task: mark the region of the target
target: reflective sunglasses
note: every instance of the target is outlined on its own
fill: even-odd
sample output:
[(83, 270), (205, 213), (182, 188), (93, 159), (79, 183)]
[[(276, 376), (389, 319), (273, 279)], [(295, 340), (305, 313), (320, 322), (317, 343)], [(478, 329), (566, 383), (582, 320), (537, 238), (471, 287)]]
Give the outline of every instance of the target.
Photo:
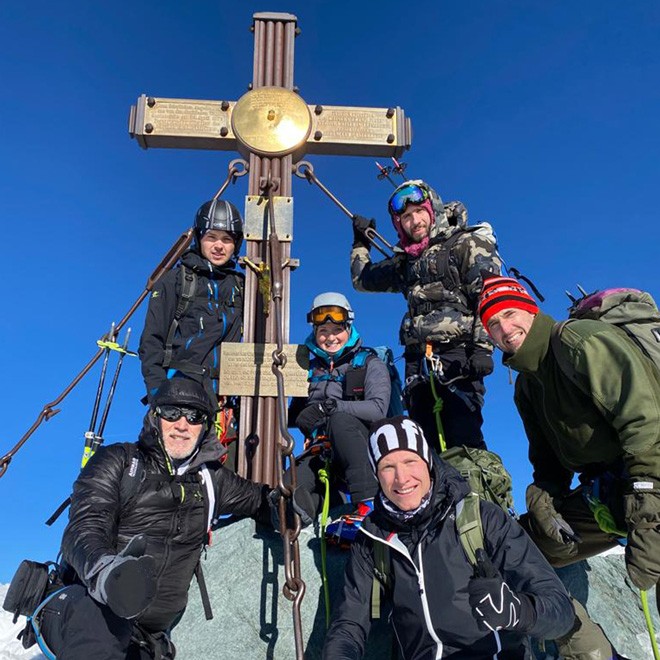
[(314, 325), (320, 325), (324, 323), (328, 320), (338, 324), (342, 324), (348, 322), (348, 311), (342, 307), (336, 306), (322, 306), (312, 310), (307, 316), (307, 321)]
[(184, 416), (189, 423), (195, 425), (203, 424), (207, 419), (208, 415), (204, 412), (197, 409), (185, 407), (179, 407), (171, 405), (157, 406), (155, 410), (156, 415), (165, 420), (171, 422), (175, 422)]
[(404, 211), (408, 203), (419, 204), (430, 198), (427, 190), (415, 184), (409, 184), (396, 191), (389, 200), (389, 206), (390, 212), (396, 215), (401, 215)]

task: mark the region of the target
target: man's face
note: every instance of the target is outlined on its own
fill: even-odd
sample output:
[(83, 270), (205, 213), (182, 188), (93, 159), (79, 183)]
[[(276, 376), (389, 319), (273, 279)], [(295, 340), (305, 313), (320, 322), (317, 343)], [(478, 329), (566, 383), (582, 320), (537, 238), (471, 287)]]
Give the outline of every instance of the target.
[[(195, 450), (203, 428), (203, 423), (193, 424), (189, 422), (185, 415), (181, 415), (179, 418), (173, 421), (169, 421), (160, 416), (160, 420), (161, 434), (166, 451), (172, 459), (179, 460), (188, 458)], [(166, 408), (172, 408), (171, 405)]]
[(431, 216), (428, 211), (424, 206), (416, 204), (408, 204), (400, 217), (401, 226), (403, 230), (413, 243), (420, 243), (423, 239), (429, 235), (432, 222)]
[(532, 325), (535, 315), (523, 310), (515, 308), (507, 308), (498, 312), (489, 319), (488, 324), (488, 331), (498, 347), (506, 353), (515, 354), (522, 345)]
[(322, 324), (315, 327), (315, 337), (317, 345), (328, 354), (333, 355), (342, 349), (348, 341), (349, 333), (345, 325), (335, 323), (331, 321), (327, 321)]
[(382, 490), (386, 497), (402, 511), (411, 511), (420, 506), (423, 498), (429, 491), (431, 486), (430, 475), (427, 463), (416, 453), (406, 450), (397, 450), (388, 454), (379, 461), (377, 468), (377, 476)]
[(223, 266), (232, 258), (235, 248), (235, 240), (228, 232), (221, 230), (209, 230), (202, 236), (200, 244), (200, 249), (202, 256), (215, 266)]

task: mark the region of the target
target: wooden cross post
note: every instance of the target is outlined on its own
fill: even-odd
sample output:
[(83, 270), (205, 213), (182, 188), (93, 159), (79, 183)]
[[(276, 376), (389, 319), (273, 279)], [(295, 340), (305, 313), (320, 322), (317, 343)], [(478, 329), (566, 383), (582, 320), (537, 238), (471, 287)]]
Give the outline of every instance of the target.
[[(399, 157), (412, 144), (411, 124), (400, 107), (380, 108), (307, 105), (294, 85), (294, 39), (299, 32), (296, 15), (284, 13), (259, 12), (253, 15), (254, 48), (253, 79), (248, 92), (236, 102), (161, 98), (141, 96), (130, 111), (129, 132), (142, 148), (176, 148), (239, 151), (249, 163), (249, 184), (245, 216), (246, 223), (247, 261), (268, 273), (271, 268), (282, 268), (282, 264), (271, 264), (268, 252), (268, 222), (264, 222), (264, 195), (272, 194), (284, 268), (282, 304), (284, 309), (281, 334), (287, 344), (289, 335), (290, 267), (296, 265), (290, 258), (293, 235), (292, 173), (294, 164), (306, 154), (318, 154)], [(275, 397), (260, 396), (242, 396), (239, 435), (239, 474), (274, 485), (279, 475), (276, 443), (279, 438)], [(269, 314), (264, 292), (268, 290), (262, 272), (247, 268), (246, 277), (243, 341), (247, 343), (263, 344), (276, 342), (275, 314)]]

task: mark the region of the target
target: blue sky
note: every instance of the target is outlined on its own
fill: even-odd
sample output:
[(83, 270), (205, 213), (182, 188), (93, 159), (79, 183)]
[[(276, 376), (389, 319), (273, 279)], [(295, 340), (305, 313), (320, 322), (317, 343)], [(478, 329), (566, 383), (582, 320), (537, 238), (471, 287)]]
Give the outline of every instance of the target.
[[(192, 222), (196, 208), (213, 194), (224, 178), (232, 153), (140, 149), (127, 133), (127, 112), (139, 95), (238, 100), (251, 80), (253, 40), (249, 29), (254, 11), (285, 11), (297, 14), (302, 32), (296, 41), (296, 83), (307, 103), (403, 107), (413, 123), (413, 148), (404, 158), (410, 175), (428, 180), (446, 201), (459, 198), (467, 205), (471, 222), (492, 222), (505, 260), (533, 278), (548, 300), (543, 308), (559, 318), (565, 312), (567, 287), (637, 286), (660, 296), (657, 285), (660, 63), (660, 9), (656, 2), (495, 0), (399, 2), (298, 1), (269, 5), (208, 0), (186, 3), (158, 0), (112, 3), (66, 0), (56, 3), (41, 1), (0, 4), (1, 141), (0, 216), (5, 237), (0, 282), (4, 311), (0, 318), (3, 360), (0, 394), (4, 407), (0, 454), (9, 450), (33, 422), (44, 403), (55, 398), (95, 351), (95, 341), (126, 311), (169, 246)], [(62, 412), (41, 427), (15, 457), (0, 484), (0, 582), (7, 582), (21, 559), (55, 559), (65, 517), (51, 530), (42, 523), (68, 492), (77, 472), (98, 376), (97, 367), (61, 406)], [(348, 273), (351, 224), (319, 190), (295, 180), (294, 256), (303, 262), (292, 278), (291, 339), (302, 341), (308, 329), (303, 318), (315, 293), (336, 288), (350, 296), (356, 311), (356, 325), (368, 343), (397, 345), (397, 329), (405, 305), (401, 296), (353, 293)], [(373, 158), (310, 157), (319, 178), (354, 212), (376, 217), (383, 234), (395, 238), (385, 210), (390, 184), (377, 181)], [(500, 364), (487, 380), (486, 439), (512, 470), (519, 509), (530, 477), (524, 435), (513, 405), (508, 372)], [(136, 359), (126, 362), (106, 432), (106, 442), (135, 440), (144, 410), (138, 400), (144, 391)], [(248, 184), (241, 178), (225, 195), (242, 208)], [(133, 348), (137, 345), (145, 309), (133, 318)]]

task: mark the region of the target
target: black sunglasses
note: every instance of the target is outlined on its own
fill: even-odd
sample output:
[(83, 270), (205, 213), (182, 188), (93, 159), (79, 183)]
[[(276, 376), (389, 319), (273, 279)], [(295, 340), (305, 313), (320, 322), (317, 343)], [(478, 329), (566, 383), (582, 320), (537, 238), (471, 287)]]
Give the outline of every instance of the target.
[(165, 420), (171, 422), (178, 421), (183, 415), (189, 423), (195, 425), (202, 424), (206, 421), (208, 417), (206, 413), (197, 409), (184, 407), (179, 407), (171, 405), (157, 406), (155, 410), (156, 415)]

